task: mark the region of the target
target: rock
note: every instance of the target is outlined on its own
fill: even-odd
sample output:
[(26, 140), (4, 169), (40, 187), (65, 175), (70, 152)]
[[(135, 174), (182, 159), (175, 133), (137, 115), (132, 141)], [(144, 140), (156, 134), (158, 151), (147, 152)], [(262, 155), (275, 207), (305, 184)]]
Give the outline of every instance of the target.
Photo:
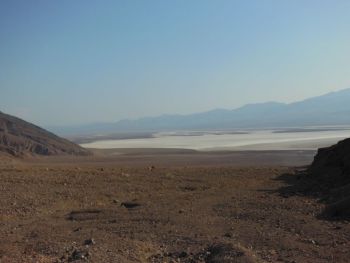
[(259, 262), (253, 254), (247, 249), (229, 244), (223, 244), (222, 243), (218, 244), (212, 245), (195, 253), (188, 253), (185, 251), (175, 252), (177, 251), (161, 254), (159, 253), (154, 255), (149, 258), (150, 262), (184, 262), (213, 263), (255, 263)]
[(91, 239), (88, 239), (84, 241), (84, 245), (89, 245), (87, 246), (94, 245), (95, 244), (95, 240), (93, 238), (89, 238)]
[(326, 216), (327, 215), (332, 217), (349, 218), (350, 216), (350, 197), (348, 197), (346, 198), (331, 204), (326, 208), (324, 212)]
[(309, 172), (312, 177), (317, 178), (318, 182), (327, 187), (331, 188), (340, 187), (350, 184), (350, 138), (339, 142), (335, 145), (325, 148), (319, 149), (317, 154), (315, 157), (313, 162), (309, 168)]
[(73, 232), (77, 232), (83, 229), (81, 228), (83, 227), (79, 227), (75, 229), (74, 228)]
[(122, 202), (121, 205), (122, 206), (128, 209), (131, 209), (141, 206), (139, 203), (133, 202)]
[(217, 244), (210, 246), (207, 250), (207, 255), (205, 261), (207, 263), (234, 263), (232, 262), (239, 263), (253, 263), (257, 262), (251, 254), (245, 249), (238, 247), (236, 247), (230, 244)]
[(331, 197), (335, 199), (340, 200), (347, 197), (348, 196), (350, 196), (350, 184), (349, 184), (336, 188), (335, 188), (330, 191)]
[(311, 190), (312, 188), (312, 183), (322, 194), (321, 199), (329, 203), (330, 203), (324, 211), (324, 215), (333, 217), (350, 218), (350, 139), (345, 139), (330, 147), (319, 149), (317, 154), (308, 170), (308, 178)]
[(85, 210), (72, 211), (66, 216), (67, 220), (78, 221), (92, 220), (98, 218), (100, 213), (102, 213), (102, 210), (92, 209), (90, 210), (89, 209)]
[(188, 257), (187, 256), (188, 254), (184, 251), (183, 251), (177, 256), (180, 258)]
[(84, 260), (88, 259), (89, 255), (89, 253), (84, 251), (81, 251), (77, 249), (75, 249), (69, 257), (68, 260), (68, 262), (72, 262), (78, 260)]
[(234, 236), (230, 233), (226, 233), (225, 232), (224, 237), (231, 238)]

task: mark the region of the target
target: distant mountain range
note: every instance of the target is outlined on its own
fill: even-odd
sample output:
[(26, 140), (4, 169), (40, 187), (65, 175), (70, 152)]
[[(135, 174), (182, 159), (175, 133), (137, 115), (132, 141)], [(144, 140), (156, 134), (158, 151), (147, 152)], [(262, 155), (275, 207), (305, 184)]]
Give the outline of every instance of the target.
[(156, 117), (147, 117), (134, 120), (122, 120), (115, 123), (104, 123), (70, 127), (50, 127), (50, 129), (62, 135), (85, 134), (110, 134), (114, 133), (172, 131), (183, 130), (224, 130), (235, 129), (258, 128), (272, 128), (295, 127), (312, 126), (335, 125), (350, 125), (350, 89), (346, 89), (340, 91), (288, 104), (275, 102), (271, 102), (252, 104), (248, 104), (244, 106), (233, 110), (219, 109), (200, 113), (185, 115), (164, 115)]

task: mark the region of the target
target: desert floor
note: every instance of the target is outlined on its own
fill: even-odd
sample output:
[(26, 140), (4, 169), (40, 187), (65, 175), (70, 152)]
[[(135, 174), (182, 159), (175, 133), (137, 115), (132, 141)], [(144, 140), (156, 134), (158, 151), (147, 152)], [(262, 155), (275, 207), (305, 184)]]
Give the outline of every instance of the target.
[(205, 262), (209, 263), (244, 262), (318, 262), (350, 262), (350, 224), (345, 221), (331, 221), (319, 216), (325, 204), (314, 198), (293, 192), (293, 186), (298, 177), (298, 171), (311, 162), (314, 152), (289, 151), (263, 152), (233, 152), (203, 153), (183, 150), (112, 150), (106, 151), (98, 150), (93, 157), (77, 158), (34, 158), (18, 159), (2, 158), (0, 164), (0, 262), (152, 262)]

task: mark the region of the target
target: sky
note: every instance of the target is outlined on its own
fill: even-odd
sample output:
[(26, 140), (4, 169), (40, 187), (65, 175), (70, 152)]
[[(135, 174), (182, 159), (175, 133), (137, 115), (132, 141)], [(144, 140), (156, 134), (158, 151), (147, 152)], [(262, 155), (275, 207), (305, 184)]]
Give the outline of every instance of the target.
[(291, 102), (350, 87), (350, 1), (346, 0), (178, 0), (62, 0), (58, 1), (36, 0), (0, 0), (0, 111), (15, 115), (43, 126), (80, 124), (100, 122), (113, 122), (121, 119), (166, 114), (186, 114), (220, 108), (233, 109), (245, 104), (270, 101)]

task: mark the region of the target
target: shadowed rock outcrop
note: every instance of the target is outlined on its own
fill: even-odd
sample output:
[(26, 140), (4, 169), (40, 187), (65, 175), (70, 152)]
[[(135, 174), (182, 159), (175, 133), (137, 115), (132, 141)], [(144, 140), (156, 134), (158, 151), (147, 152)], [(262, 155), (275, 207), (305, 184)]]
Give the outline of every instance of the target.
[(8, 115), (0, 112), (0, 152), (6, 153), (15, 156), (38, 155), (43, 155), (47, 156), (52, 155), (90, 155), (89, 151), (65, 139), (59, 137), (39, 127), (13, 116)]
[(325, 211), (325, 215), (336, 217), (343, 217), (350, 218), (350, 139), (345, 139), (330, 147), (319, 149), (315, 158), (308, 170), (308, 174), (314, 185), (321, 192), (325, 193), (325, 198), (329, 204)]
[(318, 178), (319, 182), (328, 186), (333, 187), (343, 186), (350, 183), (350, 138), (348, 138), (339, 142), (335, 145), (325, 148), (319, 149), (317, 154), (314, 159), (314, 160), (309, 169), (310, 174)]
[(292, 173), (286, 173), (277, 178), (288, 184), (277, 191), (285, 198), (296, 195), (301, 196), (307, 196), (316, 198), (322, 203), (326, 204), (324, 211), (319, 215), (324, 219), (337, 220), (350, 219), (350, 138), (341, 141), (336, 144), (329, 147), (319, 149), (311, 165), (302, 169), (298, 168)]

